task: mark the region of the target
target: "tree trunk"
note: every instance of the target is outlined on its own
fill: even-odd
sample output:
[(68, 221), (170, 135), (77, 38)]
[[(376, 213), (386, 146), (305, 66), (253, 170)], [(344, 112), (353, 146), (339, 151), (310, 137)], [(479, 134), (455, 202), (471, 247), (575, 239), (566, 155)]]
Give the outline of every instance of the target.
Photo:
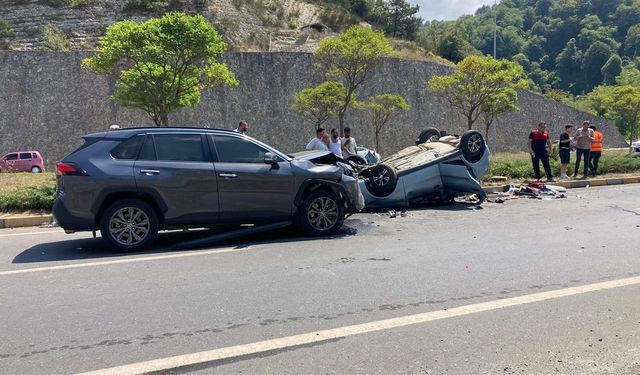
[(467, 117), (468, 123), (468, 130), (471, 130), (473, 125), (472, 113), (471, 115), (470, 113)]
[(165, 127), (169, 126), (168, 113), (163, 111), (160, 115), (160, 126)]
[(343, 110), (342, 108), (338, 113), (339, 125), (339, 134), (342, 136), (344, 136), (344, 118), (346, 110), (346, 106)]
[(375, 143), (376, 147), (375, 151), (379, 153), (380, 153), (379, 142), (379, 130), (376, 129), (375, 132)]
[(490, 128), (492, 121), (490, 122), (485, 122), (485, 141), (488, 145), (489, 144), (489, 140), (490, 136), (489, 134)]

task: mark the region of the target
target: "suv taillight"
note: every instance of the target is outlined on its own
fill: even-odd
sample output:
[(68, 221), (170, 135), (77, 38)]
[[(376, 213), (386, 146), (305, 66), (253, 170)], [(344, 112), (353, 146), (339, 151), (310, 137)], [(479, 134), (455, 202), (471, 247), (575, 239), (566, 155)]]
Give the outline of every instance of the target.
[(87, 174), (85, 171), (79, 168), (72, 163), (58, 163), (57, 166), (57, 173), (63, 176), (86, 176)]

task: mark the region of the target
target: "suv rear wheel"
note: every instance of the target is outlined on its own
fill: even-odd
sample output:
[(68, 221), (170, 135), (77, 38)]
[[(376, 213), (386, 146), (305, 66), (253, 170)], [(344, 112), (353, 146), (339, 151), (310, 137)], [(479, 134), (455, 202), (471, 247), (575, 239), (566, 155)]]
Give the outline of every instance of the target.
[(127, 251), (135, 251), (143, 249), (155, 240), (159, 227), (158, 218), (156, 212), (150, 205), (143, 201), (135, 199), (127, 199), (114, 202), (104, 212), (101, 219), (101, 224), (100, 228), (102, 237), (120, 250)]
[(323, 235), (334, 234), (341, 228), (344, 221), (344, 207), (336, 195), (332, 192), (323, 189), (319, 189), (312, 192), (306, 196), (301, 205), (299, 211), (299, 219), (300, 227), (306, 232), (311, 235)]

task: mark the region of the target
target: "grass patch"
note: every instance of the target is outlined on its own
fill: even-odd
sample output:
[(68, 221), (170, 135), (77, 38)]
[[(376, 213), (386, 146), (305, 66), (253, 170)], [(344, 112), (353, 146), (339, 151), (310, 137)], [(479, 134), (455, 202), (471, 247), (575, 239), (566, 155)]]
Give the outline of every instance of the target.
[(30, 173), (0, 173), (0, 212), (22, 211), (33, 210), (51, 210), (55, 199), (55, 188), (56, 182), (54, 173), (42, 173), (38, 174)]
[[(533, 170), (531, 159), (528, 153), (520, 152), (511, 152), (507, 153), (499, 153), (491, 157), (489, 168), (485, 174), (484, 179), (487, 180), (494, 176), (504, 176), (510, 179), (518, 180), (525, 179), (531, 179), (535, 177)], [(604, 151), (599, 163), (598, 170), (598, 175), (611, 174), (640, 173), (640, 157), (636, 157), (630, 154), (626, 151)], [(554, 178), (559, 175), (560, 164), (557, 152), (554, 152), (550, 162)], [(568, 174), (571, 175), (575, 164), (575, 153), (571, 153), (571, 162), (568, 169)], [(544, 175), (542, 164), (540, 172)], [(579, 175), (583, 169), (581, 164)]]

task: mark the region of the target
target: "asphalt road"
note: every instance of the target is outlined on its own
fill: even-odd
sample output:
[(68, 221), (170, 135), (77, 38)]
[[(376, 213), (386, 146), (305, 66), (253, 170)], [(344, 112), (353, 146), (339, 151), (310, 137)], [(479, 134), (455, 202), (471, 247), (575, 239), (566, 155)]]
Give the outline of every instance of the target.
[(160, 373), (389, 374), (640, 374), (640, 184), (612, 187), (571, 190), (566, 200), (515, 200), (500, 204), (486, 203), (481, 211), (462, 205), (409, 210), (404, 218), (367, 213), (351, 217), (341, 235), (323, 239), (301, 238), (286, 230), (224, 243), (215, 247), (186, 251), (169, 251), (170, 244), (202, 237), (204, 232), (162, 234), (160, 244), (148, 252), (133, 254), (113, 253), (102, 241), (87, 234), (66, 235), (57, 229), (0, 230), (0, 374), (67, 374), (131, 365), (111, 371), (118, 374), (152, 368)]

